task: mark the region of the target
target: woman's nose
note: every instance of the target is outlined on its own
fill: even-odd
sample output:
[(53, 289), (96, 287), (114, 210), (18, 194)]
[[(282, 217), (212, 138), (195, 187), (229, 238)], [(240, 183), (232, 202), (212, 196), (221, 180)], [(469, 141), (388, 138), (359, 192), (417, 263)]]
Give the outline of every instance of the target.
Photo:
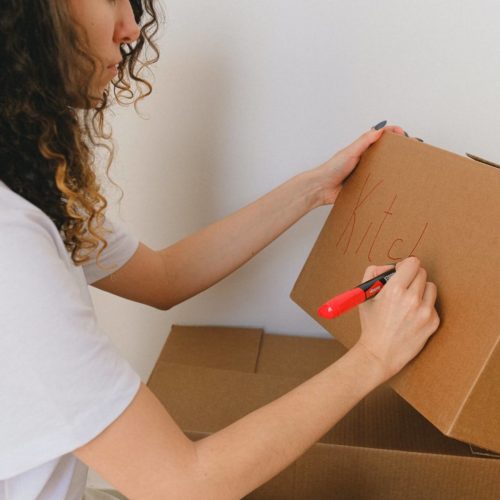
[(119, 12), (115, 28), (115, 42), (120, 44), (125, 43), (133, 43), (140, 37), (140, 26), (136, 23), (133, 10), (130, 1), (126, 1), (122, 3), (123, 7)]

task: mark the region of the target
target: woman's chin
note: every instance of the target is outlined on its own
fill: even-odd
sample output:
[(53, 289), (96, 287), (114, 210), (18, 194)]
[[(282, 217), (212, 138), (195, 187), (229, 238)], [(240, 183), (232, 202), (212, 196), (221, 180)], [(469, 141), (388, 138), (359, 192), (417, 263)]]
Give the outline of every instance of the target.
[(109, 89), (108, 85), (104, 85), (97, 90), (94, 90), (92, 93), (88, 95), (86, 103), (81, 101), (81, 100), (76, 104), (73, 107), (81, 109), (93, 109), (102, 107), (102, 106), (107, 99), (109, 93)]

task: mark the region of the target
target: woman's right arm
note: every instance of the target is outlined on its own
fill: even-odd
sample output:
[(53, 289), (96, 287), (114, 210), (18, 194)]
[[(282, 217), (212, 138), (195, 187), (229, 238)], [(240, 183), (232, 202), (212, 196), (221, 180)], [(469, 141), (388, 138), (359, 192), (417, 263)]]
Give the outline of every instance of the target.
[[(152, 392), (143, 384), (129, 407), (107, 429), (86, 445), (74, 451), (75, 455), (131, 500), (176, 499), (236, 499), (244, 496), (284, 469), (301, 455), (344, 416), (348, 411), (377, 386), (395, 374), (419, 352), (431, 334), (437, 329), (439, 322), (434, 306), (436, 295), (435, 285), (426, 282), (426, 275), (417, 258), (410, 258), (398, 264), (396, 273), (379, 295), (362, 307), (362, 332), (359, 342), (338, 361), (278, 399), (258, 409), (218, 432), (194, 443), (185, 436)], [(385, 268), (370, 267), (365, 274), (365, 280), (382, 272)]]

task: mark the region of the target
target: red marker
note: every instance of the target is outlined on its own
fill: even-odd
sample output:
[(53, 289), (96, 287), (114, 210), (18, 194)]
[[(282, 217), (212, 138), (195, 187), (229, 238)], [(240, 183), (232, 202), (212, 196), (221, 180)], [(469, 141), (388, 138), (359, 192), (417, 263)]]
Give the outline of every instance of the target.
[(379, 275), (372, 279), (365, 282), (350, 290), (336, 296), (325, 303), (318, 310), (318, 315), (325, 318), (331, 319), (337, 317), (347, 311), (373, 297), (379, 293), (383, 287), (396, 272), (394, 268)]

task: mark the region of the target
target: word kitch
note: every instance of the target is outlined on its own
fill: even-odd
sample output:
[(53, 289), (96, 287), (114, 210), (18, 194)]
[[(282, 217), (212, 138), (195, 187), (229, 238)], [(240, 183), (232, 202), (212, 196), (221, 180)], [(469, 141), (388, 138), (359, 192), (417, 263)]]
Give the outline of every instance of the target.
[(390, 241), (389, 245), (384, 248), (379, 247), (383, 244), (380, 238), (382, 230), (390, 228), (390, 219), (397, 207), (398, 195), (396, 194), (388, 198), (388, 202), (384, 211), (369, 213), (374, 217), (366, 224), (364, 216), (362, 221), (359, 212), (362, 206), (379, 191), (385, 181), (381, 180), (369, 187), (370, 174), (368, 174), (363, 184), (356, 203), (348, 220), (336, 243), (336, 247), (340, 249), (344, 255), (348, 253), (359, 254), (360, 251), (367, 252), (367, 258), (369, 262), (373, 262), (373, 257), (376, 250), (379, 257), (381, 251), (386, 252), (385, 256), (392, 261), (398, 261), (413, 255), (422, 242), (430, 224), (426, 221), (412, 239), (397, 237)]

